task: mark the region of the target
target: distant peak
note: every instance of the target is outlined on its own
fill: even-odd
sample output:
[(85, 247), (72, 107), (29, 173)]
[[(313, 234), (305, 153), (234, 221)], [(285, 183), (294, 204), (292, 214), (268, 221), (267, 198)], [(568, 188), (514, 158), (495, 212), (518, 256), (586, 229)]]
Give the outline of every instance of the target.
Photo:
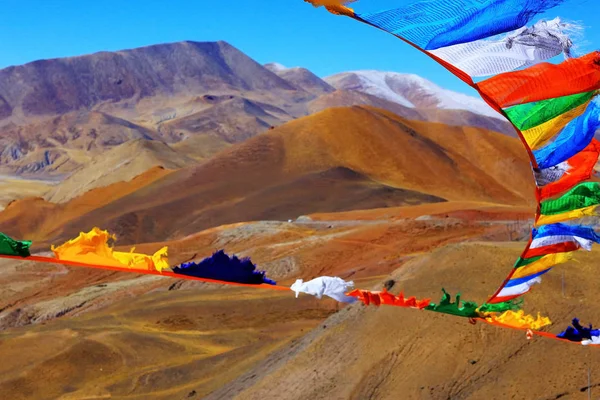
[(406, 107), (426, 109), (436, 108), (443, 109), (466, 110), (480, 115), (503, 120), (502, 116), (492, 109), (480, 98), (465, 94), (445, 89), (423, 77), (412, 73), (402, 73), (374, 70), (358, 70), (339, 73), (326, 77), (325, 81), (337, 89), (356, 91), (375, 96), (385, 100), (394, 102)]
[(288, 68), (281, 64), (276, 62), (272, 62), (274, 63), (268, 63), (264, 65), (264, 67), (272, 71), (282, 71), (288, 69)]
[(426, 79), (418, 75), (411, 73), (406, 73), (386, 71), (376, 70), (353, 70), (355, 71), (350, 71), (338, 73), (325, 78), (332, 78), (353, 75), (369, 77), (393, 77), (405, 79), (409, 79), (423, 81), (427, 81)]

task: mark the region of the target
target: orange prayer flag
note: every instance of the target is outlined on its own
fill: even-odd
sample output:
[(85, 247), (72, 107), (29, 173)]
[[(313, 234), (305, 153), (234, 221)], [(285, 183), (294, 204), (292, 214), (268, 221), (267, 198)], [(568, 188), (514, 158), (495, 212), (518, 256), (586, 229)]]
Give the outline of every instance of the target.
[(567, 60), (557, 65), (549, 63), (540, 63), (523, 70), (499, 74), (476, 84), (482, 96), (492, 100), (503, 108), (515, 105), (571, 95), (600, 89), (600, 51), (595, 51), (584, 56)]

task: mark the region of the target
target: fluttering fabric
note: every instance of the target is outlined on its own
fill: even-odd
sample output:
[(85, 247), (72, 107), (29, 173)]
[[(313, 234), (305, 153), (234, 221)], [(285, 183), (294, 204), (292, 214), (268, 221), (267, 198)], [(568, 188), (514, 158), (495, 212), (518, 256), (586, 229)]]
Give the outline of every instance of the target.
[(594, 329), (591, 324), (587, 327), (582, 326), (577, 318), (572, 319), (572, 326), (567, 327), (567, 329), (557, 335), (557, 337), (571, 341), (577, 342), (581, 342), (585, 340), (591, 341), (585, 344), (591, 344), (592, 338), (600, 336), (600, 330)]
[(470, 318), (486, 318), (510, 311), (516, 311), (520, 309), (522, 302), (509, 301), (496, 304), (484, 304), (480, 306), (476, 303), (471, 301), (460, 301), (461, 294), (457, 294), (455, 303), (451, 303), (451, 296), (443, 289), (442, 299), (438, 304), (432, 303), (430, 299), (425, 299), (419, 300), (415, 297), (405, 298), (402, 292), (398, 295), (394, 295), (390, 293), (385, 288), (381, 291), (372, 291), (356, 289), (346, 294), (349, 296), (354, 297), (366, 305), (372, 305), (376, 306), (385, 305), (418, 309), (432, 311)]
[(600, 142), (594, 138), (589, 145), (583, 150), (566, 161), (554, 166), (548, 168), (535, 171), (535, 176), (538, 187), (538, 195), (541, 200), (548, 199), (566, 191), (579, 183), (591, 178), (594, 172), (595, 165), (598, 161), (600, 154)]
[[(375, 292), (357, 289), (346, 293), (354, 284), (335, 277), (320, 277), (307, 282), (298, 279), (290, 288), (277, 286), (248, 259), (231, 258), (221, 251), (199, 263), (185, 263), (168, 273), (167, 247), (151, 255), (116, 252), (108, 245), (109, 233), (96, 229), (53, 249), (57, 259), (29, 255), (29, 243), (0, 237), (0, 254), (10, 258), (18, 255), (48, 262), (67, 261), (95, 267), (122, 270), (124, 266), (134, 268), (136, 272), (236, 284), (254, 284), (258, 287), (295, 291), (297, 297), (302, 292), (322, 298), (323, 294), (346, 304), (358, 300), (367, 305), (386, 305), (406, 307), (449, 314), (520, 329), (537, 330), (550, 323), (549, 319), (525, 314), (514, 299), (524, 293), (554, 266), (568, 261), (576, 250), (589, 249), (600, 239), (592, 227), (557, 223), (593, 214), (600, 199), (597, 184), (589, 182), (600, 153), (600, 143), (591, 137), (598, 126), (598, 108), (592, 100), (600, 86), (600, 51), (554, 65), (543, 61), (563, 53), (569, 58), (573, 44), (567, 32), (571, 27), (556, 19), (525, 26), (538, 14), (560, 4), (563, 0), (427, 0), (402, 8), (370, 14), (358, 14), (344, 5), (353, 2), (341, 0), (305, 0), (317, 6), (322, 5), (333, 13), (347, 16), (383, 29), (412, 44), (478, 91), (491, 107), (507, 116), (515, 126), (529, 153), (537, 184), (538, 213), (529, 243), (506, 280), (490, 300), (480, 306), (472, 301), (462, 302), (458, 293), (455, 303), (444, 289), (440, 303), (393, 295), (386, 290)], [(600, 331), (584, 327), (574, 318), (573, 326), (555, 336), (542, 331), (535, 334), (600, 346)], [(475, 85), (471, 77), (495, 75)]]
[(118, 267), (125, 267), (136, 269), (159, 271), (169, 269), (169, 265), (167, 257), (167, 247), (162, 248), (152, 255), (148, 255), (139, 253), (133, 253), (134, 248), (128, 253), (115, 251), (107, 244), (110, 239), (115, 240), (115, 237), (107, 232), (95, 227), (88, 233), (81, 232), (78, 237), (70, 240), (58, 247), (52, 246), (51, 249), (54, 253), (56, 258), (60, 260), (74, 261), (86, 264), (97, 264)]
[(523, 310), (513, 311), (509, 310), (499, 315), (493, 315), (486, 318), (489, 322), (496, 322), (505, 325), (517, 328), (538, 330), (543, 327), (551, 324), (551, 320), (547, 317), (542, 317), (539, 312), (535, 318), (531, 315), (526, 315)]
[[(534, 240), (544, 238), (559, 236), (569, 236), (584, 239), (596, 243), (600, 243), (600, 235), (597, 234), (593, 227), (580, 225), (569, 225), (561, 223), (556, 223), (539, 227), (532, 230), (532, 236)], [(591, 247), (585, 246), (586, 250), (591, 250)], [(579, 242), (583, 247), (585, 242), (581, 241)]]
[(550, 59), (562, 53), (566, 56), (570, 56), (573, 43), (569, 37), (567, 31), (574, 28), (570, 25), (563, 23), (558, 17), (550, 21), (541, 20), (530, 27), (523, 27), (501, 38), (494, 40), (481, 40), (449, 46), (429, 51), (434, 55), (455, 66), (472, 77), (488, 76), (510, 71)]
[(169, 269), (168, 254), (168, 248), (165, 246), (160, 249), (152, 255), (148, 255), (140, 253), (135, 253), (135, 246), (128, 252), (113, 252), (113, 257), (123, 264), (131, 268), (140, 268), (150, 270), (155, 270), (161, 272)]
[[(527, 249), (526, 249), (517, 263), (518, 267), (522, 265), (523, 260), (528, 260), (550, 254), (568, 252), (580, 249), (591, 251), (593, 243), (599, 241), (593, 228), (580, 226), (576, 229), (570, 229), (571, 225), (564, 225), (557, 223), (558, 224), (543, 225), (532, 231), (532, 239)], [(543, 229), (546, 225), (551, 228)]]
[[(503, 326), (509, 326), (515, 328), (537, 329), (549, 323), (549, 320), (538, 315), (538, 319), (525, 315), (520, 309), (520, 303), (509, 301), (493, 304), (486, 303), (480, 306), (473, 302), (460, 302), (460, 294), (456, 296), (456, 303), (451, 303), (449, 294), (443, 289), (443, 297), (439, 304), (430, 303), (429, 299), (418, 300), (414, 297), (405, 298), (402, 292), (397, 297), (386, 290), (379, 292), (374, 292), (363, 290), (354, 290), (347, 294), (343, 293), (353, 286), (353, 282), (346, 282), (339, 278), (321, 277), (305, 283), (298, 279), (291, 289), (296, 292), (296, 298), (302, 292), (314, 295), (321, 299), (324, 294), (341, 302), (350, 303), (358, 299), (366, 305), (388, 305), (406, 307), (455, 315), (469, 318), (473, 324), (477, 319)], [(81, 233), (79, 237), (66, 243), (63, 249), (53, 247), (54, 251), (76, 260), (84, 254), (94, 257), (94, 262), (98, 261), (98, 256), (104, 264), (90, 264), (87, 258), (83, 266), (125, 271), (126, 267), (122, 265), (116, 265), (110, 260), (110, 256), (116, 253), (106, 244), (111, 235), (96, 228), (87, 234)], [(150, 273), (177, 278), (198, 279), (205, 279), (189, 275), (177, 274), (173, 272), (161, 272), (141, 269), (133, 270), (139, 273)], [(34, 256), (28, 256), (31, 260), (58, 263), (67, 262), (71, 265), (75, 265), (82, 260), (74, 261)], [(231, 261), (236, 259), (228, 257), (223, 250), (206, 259), (213, 264), (221, 258), (223, 262), (227, 259)], [(225, 281), (223, 276), (213, 276), (207, 281), (234, 284), (230, 281)], [(581, 344), (600, 345), (600, 342), (593, 335)], [(252, 285), (256, 287), (267, 287), (279, 290), (291, 290), (289, 288), (272, 285)], [(237, 258), (237, 266), (244, 263)], [(75, 251), (74, 247), (79, 247), (80, 251)], [(544, 333), (535, 332), (540, 335), (549, 335)], [(2, 255), (6, 257), (16, 257), (11, 255)], [(112, 268), (111, 263), (117, 268)]]
[(461, 295), (459, 292), (456, 296), (455, 302), (452, 303), (450, 294), (446, 290), (442, 288), (443, 295), (439, 303), (431, 303), (424, 309), (431, 311), (447, 314), (470, 318), (478, 318), (480, 315), (477, 309), (479, 308), (478, 304), (472, 301), (461, 301)]
[(593, 138), (596, 131), (600, 126), (600, 108), (596, 102), (591, 102), (582, 115), (574, 119), (561, 131), (556, 139), (544, 147), (533, 152), (539, 168), (547, 168), (558, 164), (567, 160), (587, 147)]
[(230, 257), (222, 250), (216, 252), (211, 256), (204, 259), (198, 263), (190, 262), (182, 264), (173, 268), (173, 272), (176, 274), (229, 282), (233, 282), (247, 284), (266, 284), (275, 285), (276, 282), (266, 277), (266, 272), (256, 270), (256, 267), (249, 258), (240, 259), (236, 256)]
[(503, 108), (515, 105), (571, 95), (600, 89), (600, 52), (594, 52), (581, 57), (569, 59), (557, 65), (549, 63), (540, 63), (522, 70), (499, 74), (480, 82), (476, 86), (482, 95)]
[(498, 291), (488, 302), (492, 303), (505, 301), (516, 297), (528, 292), (534, 284), (542, 282), (540, 276), (549, 271), (552, 267), (569, 261), (572, 257), (572, 252), (580, 248), (591, 250), (592, 243), (600, 243), (600, 237), (592, 227), (577, 225), (568, 225), (560, 223), (544, 225), (532, 230), (532, 239), (529, 246), (524, 252), (522, 257), (517, 260), (513, 270), (505, 282)]
[(526, 278), (548, 269), (556, 265), (565, 263), (571, 260), (572, 256), (571, 252), (562, 252), (560, 253), (552, 253), (541, 256), (539, 256), (528, 258), (519, 258), (515, 265), (515, 270), (507, 285), (508, 286), (513, 286), (519, 282), (512, 282), (513, 279), (522, 278)]
[[(559, 18), (525, 27), (534, 16), (557, 5), (563, 1), (497, 0), (426, 0), (400, 8), (368, 14), (358, 13), (348, 8), (328, 10), (377, 27), (394, 35), (416, 47), (480, 93), (483, 99), (494, 109), (508, 117), (515, 126), (529, 154), (537, 185), (537, 202), (553, 200), (538, 206), (535, 222), (536, 228), (550, 226), (549, 230), (532, 231), (532, 237), (507, 279), (486, 304), (497, 304), (513, 299), (529, 291), (532, 285), (541, 281), (540, 276), (556, 265), (570, 259), (574, 251), (590, 248), (597, 240), (587, 226), (576, 232), (560, 226), (559, 222), (595, 215), (597, 202), (595, 195), (581, 188), (558, 199), (553, 199), (592, 177), (600, 152), (600, 145), (592, 136), (599, 125), (598, 110), (592, 100), (600, 86), (600, 52), (593, 52), (578, 58), (570, 58), (557, 65), (544, 61), (562, 52), (569, 58), (573, 44)], [(429, 307), (463, 316), (470, 314), (474, 304), (451, 303), (446, 293), (439, 305), (431, 303)], [(476, 84), (471, 77), (495, 75)], [(505, 38), (497, 35), (510, 32)], [(552, 230), (552, 235), (544, 235)]]
[(385, 290), (376, 292), (364, 290), (356, 289), (346, 294), (349, 296), (354, 297), (366, 305), (373, 305), (378, 306), (382, 304), (400, 307), (423, 309), (427, 307), (430, 303), (430, 299), (425, 299), (419, 300), (415, 297), (405, 298), (403, 292), (398, 295), (394, 295)]
[(542, 225), (566, 221), (596, 214), (596, 209), (600, 202), (600, 184), (597, 182), (586, 182), (578, 185), (566, 193), (558, 199), (542, 201), (540, 205), (540, 217), (536, 223), (538, 225)]
[(544, 145), (551, 139), (553, 138), (562, 130), (574, 119), (582, 115), (589, 105), (589, 101), (581, 105), (558, 116), (540, 125), (524, 131), (522, 131), (522, 135), (527, 143), (530, 149), (535, 150)]
[(477, 310), (482, 317), (487, 317), (499, 313), (503, 313), (507, 311), (517, 311), (521, 309), (523, 303), (522, 299), (515, 301), (511, 300), (504, 302), (493, 304), (485, 303), (478, 307)]
[[(547, 255), (561, 253), (569, 253), (577, 250), (584, 247), (580, 245), (579, 238), (572, 237), (564, 236), (560, 238), (556, 238), (557, 242), (541, 245), (535, 247), (531, 246), (522, 254), (522, 259), (531, 259), (537, 257), (541, 257)], [(591, 241), (589, 241), (590, 247), (591, 245)], [(583, 238), (581, 241), (585, 241)]]
[(600, 345), (600, 336), (591, 336), (591, 338), (582, 340), (581, 343), (583, 345)]
[(514, 106), (504, 110), (508, 119), (514, 124), (516, 128), (522, 131), (528, 130), (545, 123), (569, 111), (589, 102), (598, 92), (592, 91), (590, 92), (580, 93), (551, 99)]
[(461, 295), (459, 292), (456, 296), (455, 302), (452, 303), (450, 294), (446, 290), (442, 288), (442, 297), (439, 303), (430, 303), (424, 308), (425, 310), (469, 318), (483, 318), (488, 317), (492, 314), (502, 313), (510, 310), (514, 311), (520, 308), (521, 303), (510, 301), (503, 302), (495, 304), (489, 304), (487, 303), (480, 305), (473, 301), (461, 301)]
[[(534, 175), (538, 189), (544, 188), (544, 186), (549, 185), (561, 179), (566, 176), (572, 171), (573, 167), (569, 162), (570, 161), (566, 161), (556, 165), (546, 168), (541, 169), (537, 168), (534, 169)], [(560, 191), (556, 191), (553, 195), (561, 192)], [(550, 195), (545, 197), (551, 197)]]
[[(533, 285), (541, 283), (541, 279), (538, 275), (548, 272), (550, 268), (548, 268), (527, 279), (521, 279), (519, 284), (515, 284), (514, 285), (515, 281), (509, 280), (507, 284), (504, 284), (501, 290), (496, 294), (494, 299), (489, 300), (489, 302), (501, 302), (513, 299), (526, 293), (530, 291)], [(512, 283), (510, 282), (512, 281), (513, 285), (509, 286), (508, 283)]]
[[(595, 130), (600, 126), (598, 106), (592, 101), (600, 88), (600, 52), (596, 51), (576, 58), (570, 58), (573, 46), (571, 32), (579, 27), (563, 23), (559, 18), (526, 26), (537, 15), (563, 2), (559, 0), (536, 1), (530, 0), (425, 0), (404, 7), (373, 13), (359, 13), (338, 3), (326, 9), (335, 14), (343, 15), (384, 30), (409, 43), (440, 64), (464, 82), (478, 91), (485, 102), (512, 122), (528, 152), (536, 181), (536, 197), (539, 205), (535, 220), (536, 228), (597, 214), (595, 196), (576, 194), (542, 206), (539, 202), (551, 200), (591, 178), (600, 154), (600, 142), (593, 138)], [(486, 304), (497, 304), (517, 297), (527, 292), (555, 263), (567, 261), (573, 252), (597, 242), (596, 238), (557, 233), (555, 238), (534, 238), (532, 231), (532, 239), (506, 280)], [(445, 298), (439, 309), (448, 309), (455, 313), (465, 313), (460, 305), (457, 312)], [(559, 64), (544, 62), (563, 52), (567, 60)], [(476, 84), (472, 77), (487, 75), (494, 75)], [(562, 241), (555, 241), (559, 236), (563, 236)]]
[(354, 287), (354, 282), (351, 281), (347, 282), (338, 277), (333, 277), (323, 276), (305, 282), (301, 279), (297, 279), (290, 289), (294, 291), (297, 298), (300, 292), (315, 296), (320, 300), (324, 294), (325, 295), (334, 299), (339, 302), (348, 303), (352, 303), (356, 301), (356, 298), (345, 294), (348, 290)]
[(519, 258), (515, 264), (514, 268), (509, 277), (492, 299), (488, 300), (489, 303), (505, 302), (529, 292), (534, 284), (541, 283), (541, 275), (547, 273), (555, 266), (569, 261), (572, 257), (571, 251), (570, 252), (554, 253), (528, 258)]
[(32, 243), (31, 241), (22, 241), (16, 240), (0, 232), (0, 254), (14, 256), (26, 257), (30, 256), (30, 247)]
[(538, 257), (533, 257), (526, 259), (520, 259), (510, 280), (506, 285), (507, 287), (514, 286), (524, 282), (533, 277), (537, 277), (554, 266), (565, 263), (572, 259), (572, 255), (571, 252), (563, 252), (559, 253), (553, 253)]
[[(594, 241), (589, 239), (567, 234), (558, 234), (538, 235), (538, 230), (533, 230), (533, 238), (529, 247), (530, 250), (535, 250), (543, 248), (550, 246), (554, 246), (563, 243), (571, 242), (577, 244), (578, 248), (582, 248), (586, 250), (591, 251)], [(528, 258), (527, 256), (522, 258)]]
[(401, 8), (366, 14), (357, 14), (358, 18), (381, 29), (407, 40), (425, 50), (432, 50), (447, 46), (473, 41), (512, 31), (525, 26), (537, 15), (561, 3), (562, 0), (462, 0), (424, 0)]

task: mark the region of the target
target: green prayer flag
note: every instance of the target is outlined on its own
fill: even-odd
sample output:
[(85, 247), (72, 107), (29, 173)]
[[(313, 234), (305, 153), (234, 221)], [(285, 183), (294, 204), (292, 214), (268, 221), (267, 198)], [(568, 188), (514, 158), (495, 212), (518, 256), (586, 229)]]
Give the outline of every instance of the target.
[(478, 309), (479, 312), (489, 312), (502, 313), (506, 311), (516, 311), (522, 308), (523, 301), (522, 297), (519, 301), (511, 300), (499, 303), (491, 304), (485, 303), (481, 305)]
[(0, 254), (5, 255), (17, 256), (26, 257), (30, 256), (29, 249), (31, 245), (31, 241), (17, 241), (2, 233), (0, 233)]
[(425, 310), (448, 314), (470, 318), (475, 318), (479, 317), (479, 313), (477, 311), (478, 306), (475, 302), (469, 301), (461, 301), (460, 297), (461, 297), (460, 293), (456, 294), (456, 302), (452, 304), (450, 295), (442, 287), (443, 295), (439, 304), (431, 303), (425, 308)]
[(597, 93), (596, 91), (587, 92), (530, 103), (515, 106), (508, 109), (504, 110), (511, 122), (521, 131), (527, 130), (540, 125), (557, 117), (562, 114), (579, 106), (585, 103), (594, 97)]
[(534, 256), (536, 257), (526, 258), (527, 259), (519, 258), (517, 261), (514, 266), (515, 269), (518, 268), (528, 265), (542, 258), (544, 256)]
[(552, 215), (580, 209), (600, 204), (600, 184), (597, 182), (586, 182), (578, 185), (559, 198), (552, 200), (548, 200), (541, 202), (540, 209), (541, 214), (546, 215)]

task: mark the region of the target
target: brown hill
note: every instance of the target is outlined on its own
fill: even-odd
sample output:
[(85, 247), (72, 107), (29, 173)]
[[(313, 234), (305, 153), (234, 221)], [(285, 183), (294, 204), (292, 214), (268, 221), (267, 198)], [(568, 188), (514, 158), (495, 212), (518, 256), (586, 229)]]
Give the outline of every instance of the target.
[(230, 144), (225, 141), (221, 137), (214, 134), (207, 134), (203, 135), (197, 135), (190, 137), (184, 141), (173, 144), (169, 146), (180, 154), (188, 157), (197, 161), (205, 161), (214, 155), (230, 146)]
[[(44, 242), (45, 239), (56, 237), (70, 221), (76, 220), (98, 208), (111, 203), (123, 196), (133, 193), (152, 182), (173, 172), (172, 170), (167, 170), (161, 166), (156, 166), (129, 181), (119, 181), (108, 186), (93, 189), (80, 196), (63, 203), (52, 203), (40, 197), (28, 198), (14, 201), (8, 204), (1, 214), (2, 224), (6, 228), (5, 232), (21, 238), (27, 237), (37, 242), (35, 248), (46, 248), (50, 245)], [(69, 196), (72, 192), (66, 190), (66, 194), (60, 191), (55, 193), (56, 196)], [(92, 227), (84, 227), (83, 230), (88, 230)], [(73, 188), (67, 184), (66, 189)], [(72, 184), (78, 184), (77, 180)]]
[[(225, 398), (348, 399), (381, 398), (434, 399), (577, 398), (586, 395), (588, 368), (600, 360), (593, 349), (536, 338), (527, 342), (524, 333), (480, 324), (473, 326), (456, 317), (394, 307), (337, 306), (332, 300), (288, 293), (183, 283), (164, 278), (153, 281), (122, 273), (119, 280), (99, 272), (19, 262), (18, 266), (4, 264), (0, 285), (15, 277), (14, 269), (29, 278), (0, 300), (0, 309), (10, 299), (18, 304), (8, 309), (15, 323), (36, 325), (2, 331), (0, 391), (13, 399), (63, 398), (76, 399), (95, 397), (160, 399), (175, 398)], [(199, 251), (198, 258), (223, 245), (238, 254), (249, 255), (272, 275), (304, 278), (330, 273), (355, 280), (357, 287), (378, 290), (387, 279), (394, 279), (393, 291), (437, 300), (442, 286), (453, 294), (462, 290), (464, 299), (482, 301), (497, 287), (525, 244), (501, 243), (510, 213), (521, 213), (520, 209), (451, 202), (400, 209), (377, 210), (378, 218), (361, 223), (363, 211), (348, 212), (342, 222), (335, 215), (321, 216), (322, 222), (262, 222), (221, 227), (187, 237), (175, 251)], [(526, 299), (526, 310), (551, 316), (550, 332), (559, 333), (575, 314), (585, 322), (598, 320), (594, 273), (599, 255), (594, 252), (578, 256), (580, 262), (565, 267), (565, 295), (561, 295), (561, 273), (550, 272)], [(493, 220), (445, 218), (446, 213), (493, 215)], [(433, 216), (416, 221), (408, 216)]]
[(278, 125), (294, 118), (283, 110), (274, 106), (238, 97), (228, 96), (228, 98), (218, 102), (208, 109), (161, 124), (159, 130), (162, 135), (172, 138), (177, 138), (176, 142), (185, 142), (190, 138), (194, 138), (201, 135), (217, 136), (225, 143), (238, 143), (269, 129), (272, 125)]
[[(524, 332), (483, 325), (471, 326), (466, 320), (450, 316), (393, 307), (367, 307), (357, 303), (336, 313), (301, 339), (276, 352), (245, 374), (204, 398), (211, 399), (225, 398), (250, 399), (271, 398), (302, 399), (397, 399), (400, 392), (403, 399), (487, 399), (532, 398), (546, 399), (587, 397), (588, 372), (600, 359), (598, 353), (584, 346), (537, 338), (531, 341), (526, 340)], [(371, 288), (381, 290), (384, 280), (395, 279), (394, 291), (437, 300), (442, 286), (454, 294), (460, 290), (464, 299), (483, 301), (504, 277), (523, 245), (467, 243), (451, 245), (413, 259)], [(584, 321), (598, 321), (600, 314), (595, 307), (599, 298), (592, 279), (594, 266), (598, 261), (598, 253), (580, 255), (581, 263), (565, 268), (567, 288), (561, 297), (561, 274), (552, 272), (545, 277), (541, 286), (526, 297), (526, 310), (551, 316), (553, 323), (548, 329), (556, 334), (570, 324), (570, 320), (575, 314)], [(490, 259), (497, 265), (506, 268), (490, 268)], [(592, 374), (592, 393), (596, 392), (595, 379)]]
[(178, 153), (162, 142), (139, 139), (126, 142), (112, 149), (93, 158), (87, 163), (75, 171), (68, 177), (45, 194), (44, 198), (53, 203), (62, 203), (75, 198), (93, 189), (106, 187), (112, 184), (124, 181), (129, 181), (149, 170), (158, 166), (168, 170), (175, 170), (195, 163), (195, 161)]
[(4, 176), (0, 175), (0, 210), (4, 209), (6, 205), (15, 200), (31, 197), (37, 197), (42, 196), (53, 188), (58, 182), (54, 181), (32, 180), (28, 180), (11, 176)]
[(313, 100), (309, 104), (309, 111), (311, 114), (323, 111), (329, 108), (340, 107), (365, 106), (370, 106), (379, 108), (390, 111), (403, 118), (411, 120), (425, 120), (425, 116), (417, 109), (404, 106), (400, 104), (369, 94), (357, 91), (341, 89), (321, 96)]
[(159, 139), (159, 135), (155, 132), (125, 120), (100, 112), (73, 112), (49, 119), (30, 123), (25, 126), (10, 124), (0, 129), (0, 150), (0, 169), (21, 175), (26, 175), (42, 171), (61, 175), (65, 175), (71, 172), (81, 165), (89, 162), (92, 157), (128, 141), (139, 139), (154, 140)]
[[(153, 296), (140, 296), (133, 287), (126, 298), (127, 309), (120, 305), (74, 319), (74, 324), (59, 322), (51, 327), (44, 326), (17, 328), (3, 334), (0, 353), (5, 361), (1, 367), (0, 392), (14, 400), (60, 398), (67, 400), (96, 398), (169, 399), (202, 398), (206, 393), (219, 388), (224, 380), (232, 380), (252, 367), (259, 360), (315, 326), (325, 317), (336, 310), (333, 304), (319, 304), (311, 299), (298, 300), (286, 293), (265, 293), (248, 290), (213, 290), (161, 291)], [(114, 290), (113, 285), (101, 284), (97, 291)], [(52, 375), (44, 374), (34, 378), (43, 371), (53, 371)]]
[(491, 118), (483, 115), (468, 111), (460, 110), (451, 110), (443, 109), (430, 108), (426, 109), (420, 109), (419, 111), (423, 117), (420, 120), (438, 122), (453, 126), (468, 126), (479, 127), (484, 129), (502, 133), (517, 138), (518, 136), (516, 130), (508, 121), (497, 118)]
[(493, 118), (465, 110), (453, 110), (429, 108), (416, 108), (408, 107), (381, 97), (355, 90), (349, 90), (339, 89), (334, 92), (323, 95), (313, 100), (309, 104), (309, 113), (315, 113), (333, 107), (347, 107), (357, 105), (366, 105), (384, 109), (392, 112), (406, 119), (441, 123), (452, 126), (467, 126), (478, 127), (489, 130), (506, 134), (513, 137), (517, 137), (515, 130), (509, 122), (497, 118)]
[(291, 84), (295, 87), (316, 95), (321, 95), (333, 92), (335, 88), (308, 70), (300, 67), (286, 68), (274, 63), (264, 65), (264, 66)]
[(16, 203), (0, 215), (0, 230), (21, 238), (35, 231), (38, 239), (65, 239), (98, 224), (117, 233), (124, 243), (150, 242), (183, 236), (211, 227), (242, 221), (261, 220), (288, 220), (304, 214), (395, 206), (445, 200), (474, 200), (492, 203), (527, 204), (532, 188), (526, 156), (517, 140), (475, 128), (460, 128), (422, 122), (407, 121), (387, 111), (365, 107), (332, 109), (293, 121), (226, 150), (203, 164), (177, 171), (109, 204), (90, 205), (91, 211), (79, 219), (70, 218), (60, 233), (39, 228), (40, 223), (29, 222), (29, 231), (22, 231), (14, 221), (23, 217), (29, 208)]

